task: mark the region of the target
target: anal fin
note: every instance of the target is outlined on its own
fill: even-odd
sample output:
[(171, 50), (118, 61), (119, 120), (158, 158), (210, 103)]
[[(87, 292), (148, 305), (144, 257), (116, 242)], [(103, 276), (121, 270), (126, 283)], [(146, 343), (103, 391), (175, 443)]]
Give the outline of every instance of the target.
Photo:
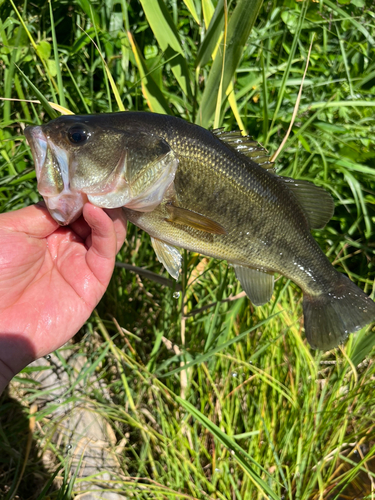
[(255, 306), (259, 306), (265, 304), (271, 299), (274, 287), (274, 275), (270, 274), (254, 269), (237, 265), (234, 266), (236, 277), (240, 282), (244, 291)]
[(169, 215), (167, 221), (172, 222), (183, 225), (192, 227), (199, 230), (214, 234), (228, 234), (222, 225), (203, 215), (188, 209), (182, 208), (175, 205), (171, 202), (169, 202), (165, 205)]
[(179, 251), (174, 247), (156, 238), (151, 237), (151, 242), (157, 257), (158, 261), (162, 263), (172, 277), (177, 280), (178, 279), (181, 266), (182, 257)]

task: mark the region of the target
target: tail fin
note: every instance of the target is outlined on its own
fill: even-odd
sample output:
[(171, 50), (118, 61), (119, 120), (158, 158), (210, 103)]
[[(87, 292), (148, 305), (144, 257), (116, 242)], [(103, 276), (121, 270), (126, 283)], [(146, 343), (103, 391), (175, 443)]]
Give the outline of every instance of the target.
[(312, 295), (304, 294), (303, 308), (304, 312), (304, 322), (306, 337), (312, 348), (324, 350), (329, 350), (344, 342), (348, 335), (362, 328), (368, 324), (375, 321), (375, 303), (359, 288), (344, 275), (338, 274), (337, 282), (329, 293), (325, 293), (320, 295)]

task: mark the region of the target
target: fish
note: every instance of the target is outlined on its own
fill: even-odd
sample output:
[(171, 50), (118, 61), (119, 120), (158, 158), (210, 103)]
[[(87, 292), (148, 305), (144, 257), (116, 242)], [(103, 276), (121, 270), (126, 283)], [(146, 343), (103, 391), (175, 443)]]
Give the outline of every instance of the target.
[(228, 262), (252, 303), (257, 307), (271, 300), (274, 288), (274, 274), (278, 273), (292, 280), (303, 291), (304, 334), (313, 349), (329, 350), (344, 342), (348, 335), (375, 321), (375, 302), (346, 276), (334, 268), (311, 234), (311, 230), (324, 228), (334, 213), (334, 201), (328, 192), (311, 182), (284, 177), (276, 174), (265, 150), (255, 141), (237, 131), (228, 132), (222, 129), (210, 131), (177, 117), (152, 113), (131, 111), (93, 115), (72, 115), (59, 117), (42, 126), (29, 126), (24, 130), (34, 159), (39, 190), (52, 217), (61, 225), (68, 225), (79, 217), (86, 202), (105, 208), (123, 207), (128, 220), (149, 234), (157, 257), (173, 278), (178, 279), (181, 269), (181, 248)]

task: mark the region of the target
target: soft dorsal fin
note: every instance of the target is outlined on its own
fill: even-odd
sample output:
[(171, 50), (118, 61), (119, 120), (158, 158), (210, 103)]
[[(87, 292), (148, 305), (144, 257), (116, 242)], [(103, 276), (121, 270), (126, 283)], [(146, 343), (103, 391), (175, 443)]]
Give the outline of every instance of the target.
[(307, 217), (310, 227), (314, 229), (320, 229), (324, 227), (331, 218), (334, 212), (334, 202), (332, 196), (325, 190), (308, 181), (302, 180), (297, 180), (285, 177), (280, 177), (294, 193), (303, 209)]
[(274, 287), (274, 278), (273, 274), (269, 274), (262, 271), (238, 265), (233, 265), (236, 277), (240, 282), (243, 289), (251, 301), (255, 306), (259, 306), (265, 304), (271, 299)]
[(250, 136), (243, 136), (240, 131), (226, 131), (222, 128), (212, 131), (218, 139), (219, 139), (232, 149), (246, 156), (261, 166), (266, 169), (270, 169), (274, 168), (274, 163), (270, 161), (270, 159), (267, 150), (261, 146), (258, 142), (253, 140)]

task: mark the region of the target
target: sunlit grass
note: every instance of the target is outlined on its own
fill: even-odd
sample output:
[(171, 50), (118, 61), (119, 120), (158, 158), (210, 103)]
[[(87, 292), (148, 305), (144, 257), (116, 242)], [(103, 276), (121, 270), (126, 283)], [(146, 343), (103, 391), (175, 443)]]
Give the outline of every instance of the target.
[[(185, 252), (181, 294), (118, 266), (106, 295), (72, 346), (75, 358), (83, 359), (83, 369), (78, 373), (61, 356), (58, 361), (69, 376), (63, 400), (38, 409), (34, 438), (36, 453), (31, 455), (17, 491), (24, 455), (19, 435), (28, 436), (28, 424), (9, 417), (18, 405), (7, 401), (0, 408), (0, 495), (9, 500), (17, 493), (20, 498), (46, 498), (52, 473), (41, 469), (40, 458), (47, 449), (52, 455), (51, 470), (63, 466), (57, 473), (57, 488), (49, 498), (71, 498), (83, 480), (71, 465), (80, 459), (68, 451), (69, 440), (55, 441), (60, 421), (48, 418), (54, 408), (69, 401), (89, 407), (110, 424), (117, 442), (112, 446), (120, 465), (118, 476), (111, 484), (99, 475), (90, 481), (134, 498), (338, 499), (343, 491), (372, 498), (374, 442), (374, 365), (371, 355), (374, 336), (362, 331), (342, 348), (325, 354), (309, 350), (304, 337), (300, 290), (282, 277), (277, 281), (272, 302), (256, 309), (241, 294), (241, 288), (228, 265)], [(78, 113), (117, 111), (123, 106), (130, 110), (154, 110), (213, 126), (214, 116), (228, 130), (242, 126), (274, 154), (288, 129), (301, 82), (311, 38), (315, 34), (308, 71), (295, 124), (275, 167), (283, 175), (312, 180), (331, 192), (337, 204), (332, 222), (315, 236), (331, 260), (369, 294), (373, 292), (374, 268), (373, 232), (375, 195), (373, 163), (375, 157), (374, 102), (375, 80), (373, 16), (359, 0), (355, 4), (271, 2), (264, 5), (234, 68), (223, 67), (233, 85), (230, 98), (217, 103), (217, 92), (205, 90), (218, 87), (222, 73), (223, 1), (157, 2), (73, 2), (71, 9), (65, 2), (31, 3), (25, 7), (7, 1), (0, 6), (1, 76), (4, 97), (42, 100), (42, 104), (5, 101), (1, 104), (0, 155), (0, 208), (3, 212), (36, 203), (38, 197), (31, 155), (22, 133), (23, 125), (48, 121), (48, 100)], [(161, 273), (147, 235), (131, 225), (120, 260)], [(12, 387), (24, 404), (23, 417), (40, 394), (40, 388), (29, 379), (33, 372), (27, 368)], [(228, 37), (235, 5), (246, 11), (245, 2), (228, 3)], [(39, 478), (32, 494), (29, 487), (32, 475)], [(103, 62), (93, 42), (102, 50)]]

